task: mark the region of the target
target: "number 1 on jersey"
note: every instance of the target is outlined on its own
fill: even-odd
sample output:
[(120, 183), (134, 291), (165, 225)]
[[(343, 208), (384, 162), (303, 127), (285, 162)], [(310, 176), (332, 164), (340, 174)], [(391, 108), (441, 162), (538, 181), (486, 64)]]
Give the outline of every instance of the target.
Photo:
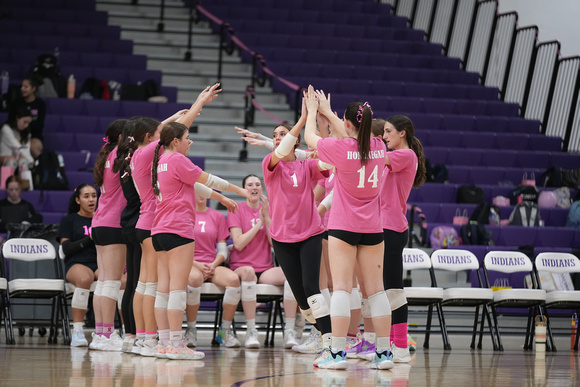
[(298, 187), (297, 178), (296, 173), (293, 173), (291, 176), (291, 177), (293, 181), (293, 187)]

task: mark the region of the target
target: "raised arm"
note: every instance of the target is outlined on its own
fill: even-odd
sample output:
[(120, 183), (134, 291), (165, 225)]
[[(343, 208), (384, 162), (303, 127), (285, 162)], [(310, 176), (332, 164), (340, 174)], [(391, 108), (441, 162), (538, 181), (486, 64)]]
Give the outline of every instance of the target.
[(206, 87), (198, 96), (196, 100), (186, 114), (178, 118), (176, 121), (184, 125), (189, 128), (195, 119), (199, 114), (204, 106), (212, 101), (216, 98), (218, 93), (223, 90), (219, 89), (220, 84), (217, 83), (212, 86)]
[(302, 113), (298, 121), (288, 133), (284, 137), (277, 148), (273, 151), (268, 167), (271, 171), (278, 163), (282, 159), (292, 152), (293, 152), (300, 133), (306, 122), (307, 111), (303, 99), (302, 109)]
[(344, 124), (342, 120), (332, 111), (330, 103), (330, 92), (327, 97), (322, 90), (318, 90), (315, 92), (318, 98), (319, 106), (319, 113), (325, 116), (328, 120), (334, 137), (339, 138), (347, 138), (348, 136), (344, 128)]
[(305, 141), (310, 149), (317, 149), (317, 142), (321, 137), (316, 133), (317, 125), (317, 119), (318, 103), (317, 96), (314, 91), (312, 85), (310, 85), (307, 92), (304, 97), (305, 104), (308, 111), (306, 124), (305, 135)]

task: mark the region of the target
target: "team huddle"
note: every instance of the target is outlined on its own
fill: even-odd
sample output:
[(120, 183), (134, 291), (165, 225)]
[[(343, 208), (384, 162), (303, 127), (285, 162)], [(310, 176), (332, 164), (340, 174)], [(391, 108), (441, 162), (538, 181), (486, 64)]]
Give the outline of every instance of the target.
[[(72, 345), (88, 345), (82, 329), (91, 283), (98, 278), (93, 300), (96, 329), (89, 347), (98, 350), (119, 350), (170, 359), (204, 359), (204, 353), (196, 350), (196, 322), (203, 283), (209, 281), (226, 289), (223, 298), (223, 320), (216, 340), (227, 347), (241, 346), (232, 328), (233, 316), (241, 300), (247, 326), (245, 348), (260, 348), (255, 321), (257, 284), (284, 285), (285, 320), (284, 347), (305, 353), (317, 354), (314, 367), (346, 370), (349, 356), (369, 360), (371, 369), (391, 369), (395, 363), (411, 361), (407, 337), (407, 303), (403, 289), (402, 251), (408, 240), (406, 202), (412, 187), (418, 187), (426, 180), (423, 149), (410, 119), (400, 115), (383, 120), (373, 118), (370, 103), (354, 102), (348, 105), (341, 119), (332, 111), (329, 95), (310, 86), (302, 97), (302, 113), (296, 125), (277, 125), (271, 139), (237, 127), (246, 142), (273, 150), (261, 162), (266, 196), (260, 178), (252, 174), (243, 179), (242, 188), (200, 169), (187, 157), (190, 147), (189, 128), (204, 106), (217, 98), (221, 90), (218, 83), (202, 91), (193, 105), (160, 123), (144, 116), (115, 121), (108, 127), (104, 145), (94, 166), (95, 183), (102, 192), (95, 212), (96, 192), (90, 184), (77, 188), (72, 199), (68, 223), (81, 223), (92, 216), (92, 236), (59, 234), (67, 259), (67, 279), (77, 286), (72, 300), (74, 329)], [(72, 258), (90, 243), (90, 237), (96, 248), (96, 268)], [(125, 340), (115, 332), (114, 319), (118, 299), (125, 326)], [(217, 200), (229, 210), (227, 220), (221, 212), (206, 207), (209, 198)], [(302, 317), (313, 325), (309, 338), (301, 343)], [(238, 203), (217, 191), (231, 191), (246, 200)], [(308, 151), (297, 149), (303, 128)], [(121, 292), (124, 267), (127, 272), (125, 290)], [(357, 335), (362, 316), (365, 333)], [(187, 330), (182, 330), (184, 311), (187, 318)], [(279, 266), (272, 265), (271, 247)], [(230, 236), (234, 244), (228, 248), (226, 241)]]

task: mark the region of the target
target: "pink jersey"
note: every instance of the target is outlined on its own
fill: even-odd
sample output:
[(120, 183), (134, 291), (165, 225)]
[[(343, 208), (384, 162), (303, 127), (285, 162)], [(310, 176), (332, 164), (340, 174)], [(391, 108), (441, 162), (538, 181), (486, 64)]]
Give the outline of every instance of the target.
[[(157, 200), (153, 192), (151, 170), (154, 154), (158, 141), (155, 141), (143, 148), (135, 150), (130, 162), (131, 174), (136, 189), (140, 197), (141, 205), (139, 218), (135, 228), (145, 230), (151, 230), (157, 204)], [(161, 153), (163, 148), (160, 149)]]
[[(230, 268), (233, 270), (243, 266), (250, 266), (254, 268), (255, 272), (260, 273), (274, 266), (273, 265), (272, 255), (267, 233), (263, 225), (255, 236), (246, 246), (243, 250), (239, 251), (233, 246), (230, 256)], [(256, 209), (249, 207), (247, 202), (239, 203), (238, 209), (236, 213), (228, 213), (227, 222), (229, 230), (234, 227), (240, 228), (242, 233), (249, 231), (260, 218), (260, 207)]]
[(262, 165), (264, 179), (270, 202), (270, 211), (271, 221), (270, 234), (273, 239), (279, 242), (293, 243), (305, 240), (324, 231), (317, 209), (312, 188), (312, 183), (329, 176), (329, 171), (320, 172), (317, 165), (318, 159), (297, 160), (293, 162), (280, 161), (271, 171), (268, 166), (271, 158), (271, 153), (264, 158)]
[(157, 169), (157, 174), (159, 189), (158, 201), (154, 219), (151, 231), (152, 235), (163, 233), (173, 233), (185, 238), (194, 239), (195, 215), (195, 195), (194, 184), (200, 176), (203, 171), (184, 155), (178, 152), (165, 153), (160, 157)]
[(220, 211), (209, 208), (203, 212), (196, 211), (196, 215), (194, 231), (195, 239), (195, 250), (194, 259), (199, 262), (208, 263), (212, 263), (215, 259), (217, 254), (216, 247), (217, 242), (227, 240), (229, 236), (229, 231), (226, 225), (226, 220), (224, 215)]
[[(325, 188), (325, 197), (329, 195), (333, 189), (334, 188), (335, 176), (334, 172), (332, 172), (330, 176), (323, 181), (322, 182), (321, 186), (322, 184)], [(326, 230), (328, 230), (328, 222), (331, 210), (328, 210), (322, 217), (322, 223)]]
[(383, 228), (398, 232), (404, 232), (408, 227), (408, 221), (406, 217), (406, 206), (410, 191), (413, 185), (418, 165), (418, 160), (415, 152), (411, 149), (403, 149), (392, 151), (387, 153), (391, 163), (385, 170), (381, 193), (381, 211), (383, 224)]
[(103, 227), (120, 228), (120, 216), (127, 203), (121, 188), (119, 172), (113, 173), (113, 164), (117, 154), (117, 148), (115, 148), (108, 156), (104, 166), (103, 179), (103, 184), (100, 188), (101, 194), (98, 203), (98, 207), (93, 217), (92, 223), (92, 227)]
[(321, 160), (335, 166), (335, 180), (333, 200), (327, 228), (362, 233), (373, 233), (382, 232), (382, 225), (379, 200), (385, 162), (386, 146), (380, 138), (371, 138), (370, 149), (370, 157), (365, 165), (361, 165), (357, 140), (350, 138), (343, 139), (331, 138), (324, 138), (317, 141), (318, 154)]

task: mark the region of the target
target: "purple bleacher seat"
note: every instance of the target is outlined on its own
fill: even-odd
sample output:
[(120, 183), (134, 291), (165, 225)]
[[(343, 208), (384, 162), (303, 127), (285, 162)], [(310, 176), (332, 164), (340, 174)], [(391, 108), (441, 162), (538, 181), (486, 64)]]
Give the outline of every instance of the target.
[(572, 247), (575, 248), (580, 248), (580, 228), (576, 228), (574, 229), (575, 231), (574, 237), (571, 248)]
[(67, 177), (69, 182), (69, 186), (73, 188), (77, 187), (82, 184), (89, 184), (94, 185), (94, 180), (92, 172), (78, 171), (67, 171)]
[(166, 103), (164, 104), (158, 104), (157, 106), (158, 116), (160, 120), (164, 120), (166, 118), (171, 116), (177, 112), (183, 109), (188, 109), (191, 105), (180, 103)]
[(68, 38), (64, 37), (54, 36), (36, 36), (32, 39), (33, 43), (31, 46), (22, 46), (25, 47), (33, 47), (40, 51), (39, 53), (48, 52), (52, 53), (55, 48), (59, 46), (59, 50), (63, 50), (63, 47), (66, 47), (67, 45)]
[(465, 210), (469, 218), (477, 205), (476, 204), (454, 203), (441, 203), (440, 206), (439, 217), (435, 221), (439, 223), (453, 223), (453, 217), (457, 214), (463, 215)]
[(552, 165), (559, 167), (563, 169), (575, 169), (580, 168), (580, 154), (575, 154), (564, 152), (552, 152)]
[(413, 203), (409, 202), (410, 205), (417, 205), (421, 210), (425, 216), (427, 222), (435, 222), (439, 219), (439, 215), (441, 204), (433, 202)]
[(411, 190), (411, 194), (413, 195), (413, 199), (409, 198), (409, 201), (413, 201), (417, 203), (427, 202), (442, 203), (454, 203), (456, 200), (457, 190), (457, 186), (453, 184), (435, 183), (425, 183), (420, 188)]
[(59, 114), (50, 114), (45, 116), (44, 130), (42, 131), (54, 131), (58, 132), (61, 131), (62, 125), (61, 115)]
[(47, 107), (47, 114), (56, 114), (77, 115), (81, 115), (85, 113), (84, 104), (82, 100), (74, 99), (54, 98), (45, 100)]
[(59, 224), (63, 217), (67, 215), (66, 211), (64, 212), (42, 212), (43, 218), (43, 223), (48, 224)]
[(91, 167), (93, 165), (89, 164), (91, 157), (91, 153), (87, 152), (72, 152), (69, 151), (65, 152), (60, 152), (63, 157), (65, 167), (67, 171), (76, 171), (85, 169), (90, 166)]
[(129, 81), (128, 70), (124, 68), (94, 68), (94, 76), (99, 79), (109, 81), (114, 80), (121, 83), (130, 83)]
[(71, 151), (76, 150), (73, 136), (67, 133), (57, 132), (44, 132), (44, 137), (43, 146), (45, 150), (62, 151)]
[(470, 167), (462, 166), (448, 165), (448, 182), (456, 184), (468, 184), (472, 183), (470, 175)]
[(543, 169), (547, 168), (552, 165), (552, 152), (545, 152), (537, 151), (533, 152), (525, 151), (521, 151), (517, 153), (516, 165), (513, 166), (524, 168), (536, 168)]
[(575, 229), (571, 228), (563, 227), (539, 227), (536, 238), (536, 245), (539, 247), (548, 247), (552, 246), (557, 247), (571, 247), (574, 239)]
[(461, 147), (461, 137), (460, 133), (456, 132), (450, 132), (442, 130), (433, 130), (429, 137), (429, 145), (436, 147), (442, 147), (457, 148)]
[(102, 40), (100, 49), (105, 52), (108, 52), (120, 54), (132, 54), (133, 50), (133, 41), (127, 40)]
[(508, 125), (508, 119), (504, 117), (477, 116), (479, 117), (475, 117), (475, 130), (479, 132), (485, 132), (508, 133), (512, 133)]
[(62, 127), (64, 132), (71, 133), (81, 132), (86, 133), (94, 133), (98, 131), (98, 127), (97, 125), (98, 121), (97, 117), (89, 116), (68, 115), (63, 117), (62, 123)]
[(517, 117), (509, 118), (509, 131), (516, 133), (521, 133), (536, 134), (540, 133), (540, 120), (530, 120)]
[(87, 150), (91, 152), (98, 152), (103, 145), (104, 144), (103, 139), (103, 134), (77, 132), (74, 135), (76, 146), (79, 151), (83, 150)]
[(497, 167), (492, 168), (488, 167), (471, 167), (470, 179), (470, 183), (477, 185), (496, 185), (500, 182), (506, 180), (506, 172), (509, 168)]
[[(493, 116), (499, 115), (500, 116), (513, 117), (517, 117), (519, 114), (519, 105), (515, 103), (508, 103), (501, 101), (489, 101), (486, 105), (486, 109), (485, 114)], [(529, 125), (525, 124), (526, 128)]]
[(448, 154), (447, 162), (452, 165), (478, 166), (482, 164), (482, 154), (485, 153), (480, 150), (476, 149), (454, 148), (450, 148)]
[(513, 245), (518, 246), (533, 245), (536, 241), (538, 231), (538, 227), (533, 227), (515, 226), (511, 225), (509, 226), (489, 226), (490, 229), (495, 229), (496, 227), (499, 231), (498, 239), (496, 244), (501, 245)]
[(162, 95), (168, 98), (168, 102), (171, 103), (175, 103), (177, 100), (178, 87), (165, 86), (161, 86), (161, 91)]
[(437, 164), (447, 164), (449, 161), (448, 157), (450, 150), (449, 148), (439, 147), (424, 147), (424, 153), (425, 157), (429, 159), (429, 160), (432, 165)]
[(463, 141), (462, 146), (469, 148), (481, 148), (492, 149), (496, 148), (496, 142), (497, 136), (495, 133), (479, 132), (474, 132), (466, 131), (462, 133), (462, 137)]
[(100, 38), (104, 40), (119, 40), (121, 35), (121, 30), (119, 26), (106, 25), (108, 26), (101, 26), (98, 28), (93, 28), (89, 29), (89, 37)]
[(41, 203), (40, 199), (40, 195), (41, 191), (37, 190), (32, 190), (34, 191), (22, 191), (21, 194), (21, 198), (27, 201), (32, 204), (36, 211), (39, 212), (43, 211), (44, 205), (44, 203)]
[[(11, 48), (10, 51), (10, 56), (12, 61), (17, 64), (21, 65), (25, 64), (30, 67), (26, 70), (28, 71), (32, 67), (36, 60), (39, 54), (39, 50), (20, 48), (21, 49), (15, 48)], [(3, 62), (6, 62), (6, 58), (3, 57)], [(12, 76), (12, 73), (9, 74)]]
[[(515, 185), (521, 183), (524, 174), (528, 174), (527, 175), (529, 179), (538, 179), (543, 171), (543, 169), (525, 168), (526, 169), (518, 168), (505, 168), (505, 172), (503, 180), (510, 181)], [(533, 178), (532, 176), (533, 173)]]
[(44, 191), (46, 204), (43, 211), (54, 212), (67, 212), (68, 207), (68, 203), (72, 192), (68, 191)]
[(157, 117), (158, 113), (157, 108), (158, 104), (150, 102), (142, 101), (121, 101), (120, 111), (120, 115), (128, 118), (134, 116)]
[(99, 52), (82, 52), (79, 56), (79, 61), (82, 66), (95, 67), (114, 67), (116, 64), (113, 63), (113, 54), (109, 53)]
[(557, 208), (540, 208), (540, 212), (542, 219), (545, 223), (545, 226), (556, 227), (564, 227), (566, 223), (567, 216), (568, 216), (569, 209), (561, 208), (555, 207)]
[(546, 151), (557, 152), (562, 152), (562, 138), (542, 135), (530, 135), (529, 142), (529, 148), (532, 150)]
[(76, 24), (68, 22), (70, 23), (59, 24), (61, 23), (56, 24), (55, 30), (57, 35), (65, 37), (83, 38), (88, 36), (90, 28), (90, 26), (86, 24)]
[(129, 73), (128, 82), (136, 84), (142, 82), (149, 80), (154, 80), (160, 86), (162, 79), (162, 75), (161, 71), (155, 70), (130, 70)]
[(402, 97), (396, 98), (391, 99), (390, 109), (394, 111), (398, 111), (402, 113), (402, 114), (406, 113), (421, 112), (423, 111), (423, 101), (418, 98), (409, 98)]
[(409, 97), (432, 98), (437, 97), (437, 91), (438, 89), (436, 84), (432, 83), (421, 83), (412, 82), (403, 84), (404, 88), (404, 96)]
[(457, 101), (449, 99), (445, 99), (425, 98), (423, 101), (423, 112), (427, 113), (450, 114), (454, 114), (456, 111), (456, 107)]
[(475, 125), (477, 119), (472, 116), (447, 115), (446, 115), (443, 118), (442, 129), (456, 131), (471, 131), (475, 130)]
[(537, 257), (540, 253), (549, 252), (571, 253), (572, 253), (572, 248), (568, 247), (549, 247), (545, 246), (547, 247), (535, 247), (534, 249), (534, 253)]
[(202, 169), (206, 168), (205, 167), (205, 159), (204, 157), (194, 156), (187, 156), (195, 165)]
[(516, 167), (518, 155), (517, 151), (492, 149), (484, 151), (482, 155), (482, 161), (481, 165), (491, 167)]
[[(425, 129), (415, 133), (415, 137), (419, 139), (424, 147), (429, 146), (431, 146), (430, 139), (431, 134), (431, 130)], [(438, 133), (437, 132), (436, 129), (434, 132)]]
[(116, 116), (121, 115), (120, 108), (121, 104), (120, 101), (106, 100), (93, 100), (87, 99), (83, 100), (85, 104), (85, 108), (87, 112), (90, 116)]
[(501, 132), (496, 132), (497, 139), (496, 144), (498, 149), (515, 150), (527, 150), (529, 146), (529, 142), (530, 136), (526, 134), (517, 133)]
[(129, 69), (135, 69), (137, 70), (142, 69), (146, 69), (147, 61), (147, 57), (144, 55), (139, 55), (117, 54), (112, 54), (112, 62), (113, 66), (121, 67)]
[(478, 101), (478, 103), (474, 103), (473, 101), (467, 100), (457, 100), (455, 108), (456, 108), (455, 113), (457, 114), (469, 116), (475, 116), (486, 115), (486, 106), (488, 103), (488, 101)]

